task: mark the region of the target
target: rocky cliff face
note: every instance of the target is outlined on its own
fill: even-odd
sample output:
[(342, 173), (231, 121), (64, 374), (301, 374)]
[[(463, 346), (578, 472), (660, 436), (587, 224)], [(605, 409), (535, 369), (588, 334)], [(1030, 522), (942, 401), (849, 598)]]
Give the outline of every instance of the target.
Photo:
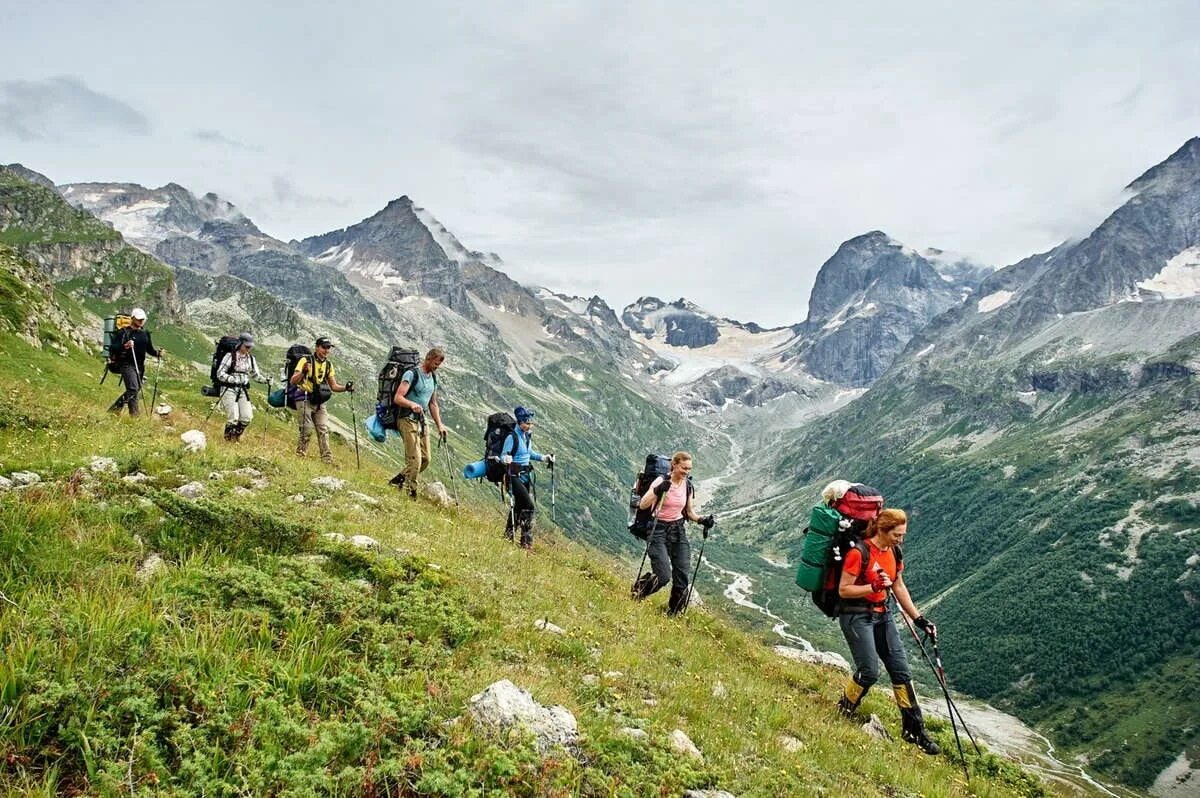
[(173, 266), (232, 275), (272, 293), (292, 305), (319, 317), (340, 322), (351, 319), (365, 330), (379, 334), (387, 327), (377, 307), (365, 298), (340, 272), (312, 261), (294, 247), (265, 234), (233, 205), (211, 193), (198, 197), (174, 182), (153, 190), (130, 183), (81, 183), (60, 186), (61, 194), (74, 205), (106, 221), (137, 247)]
[(396, 301), (410, 295), (430, 297), (463, 316), (475, 320), (480, 319), (467, 295), (467, 288), (459, 263), (448, 256), (446, 251), (418, 216), (410, 199), (403, 195), (372, 216), (354, 225), (297, 242), (299, 250), (320, 262), (337, 268), (360, 284), (374, 286)]
[(860, 387), (873, 383), (890, 365), (912, 336), (938, 315), (962, 302), (964, 286), (945, 279), (928, 259), (881, 232), (874, 231), (845, 242), (820, 269), (810, 298), (808, 318), (799, 329), (802, 340), (783, 357), (800, 359), (814, 376), (842, 385)]

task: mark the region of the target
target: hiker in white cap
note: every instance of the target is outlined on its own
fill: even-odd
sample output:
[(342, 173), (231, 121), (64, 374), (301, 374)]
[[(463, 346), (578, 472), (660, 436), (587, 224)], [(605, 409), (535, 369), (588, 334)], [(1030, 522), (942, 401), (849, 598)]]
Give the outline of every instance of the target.
[(224, 433), (225, 441), (237, 442), (253, 418), (253, 409), (249, 399), (248, 389), (251, 379), (264, 384), (268, 381), (259, 370), (255, 359), (251, 352), (254, 345), (254, 337), (249, 333), (242, 333), (238, 338), (238, 347), (224, 356), (217, 368), (217, 381), (221, 388), (220, 402), (227, 418)]
[(116, 332), (115, 339), (110, 351), (120, 353), (115, 357), (125, 389), (122, 395), (110, 406), (109, 411), (118, 414), (127, 405), (131, 416), (136, 416), (140, 413), (138, 401), (145, 374), (145, 359), (147, 355), (160, 358), (165, 354), (165, 350), (160, 348), (156, 349), (151, 340), (150, 332), (144, 328), (147, 318), (146, 310), (135, 307), (130, 314), (131, 320), (130, 326)]

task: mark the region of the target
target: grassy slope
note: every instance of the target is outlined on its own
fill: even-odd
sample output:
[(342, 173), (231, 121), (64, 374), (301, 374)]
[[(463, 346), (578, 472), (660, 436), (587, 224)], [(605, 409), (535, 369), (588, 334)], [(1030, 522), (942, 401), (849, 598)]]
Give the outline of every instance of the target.
[[(162, 385), (176, 409), (172, 421), (114, 419), (101, 412), (116, 390), (78, 377), (94, 360), (76, 353), (68, 359), (2, 335), (0, 355), (24, 369), (5, 386), (0, 421), (0, 464), (4, 473), (27, 468), (43, 474), (46, 484), (0, 498), (0, 590), (17, 605), (0, 607), (0, 790), (8, 794), (374, 794), (675, 795), (686, 787), (718, 786), (743, 796), (826, 794), (886, 795), (1037, 794), (1040, 788), (994, 758), (978, 763), (969, 788), (948, 759), (929, 759), (900, 744), (872, 742), (833, 713), (841, 676), (781, 660), (721, 619), (696, 610), (678, 621), (664, 618), (659, 600), (638, 606), (624, 599), (626, 569), (596, 552), (544, 531), (532, 556), (501, 541), (494, 512), (443, 510), (391, 496), (379, 487), (390, 472), (369, 460), (360, 473), (342, 468), (352, 488), (378, 496), (383, 506), (370, 510), (339, 492), (315, 507), (310, 479), (325, 472), (318, 463), (289, 457), (294, 432), (285, 420), (262, 416), (237, 448), (214, 443), (202, 455), (182, 455), (178, 433), (200, 424), (207, 407), (190, 382), (167, 370)], [(446, 726), (475, 691), (508, 677), (544, 703), (562, 703), (577, 715), (584, 737), (580, 757), (537, 760), (527, 743), (490, 741), (466, 724)], [(155, 481), (139, 488), (108, 475), (89, 488), (71, 475), (94, 454), (114, 456), (123, 472), (146, 471)], [(366, 554), (327, 543), (314, 532), (370, 533), (404, 556)], [(688, 763), (667, 749), (665, 737), (682, 727), (706, 754), (705, 764)], [(243, 465), (261, 470), (272, 484), (250, 496), (236, 494), (248, 477), (206, 478)], [(133, 571), (150, 551), (162, 552), (170, 568), (145, 585)], [(184, 502), (169, 489), (196, 478), (208, 485), (206, 499)], [(616, 734), (622, 725), (640, 725), (652, 734), (649, 745)], [(867, 706), (895, 728), (895, 709), (874, 695)], [(568, 630), (559, 638), (531, 628), (542, 617)], [(804, 741), (802, 752), (786, 753), (777, 742), (782, 733)], [(345, 465), (354, 455), (339, 441), (334, 455)], [(588, 686), (583, 675), (618, 672)], [(310, 497), (303, 505), (285, 500), (298, 491)], [(712, 697), (718, 679), (728, 696)]]

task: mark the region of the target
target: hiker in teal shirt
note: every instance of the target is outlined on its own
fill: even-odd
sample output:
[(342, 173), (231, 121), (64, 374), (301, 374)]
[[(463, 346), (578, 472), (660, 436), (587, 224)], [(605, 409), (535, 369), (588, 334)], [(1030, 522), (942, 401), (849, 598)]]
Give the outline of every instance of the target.
[(430, 441), (426, 418), (427, 413), (437, 426), (439, 437), (444, 441), (448, 432), (441, 420), (437, 396), (437, 383), (436, 372), (446, 358), (442, 349), (434, 347), (427, 352), (422, 363), (417, 368), (405, 371), (394, 395), (393, 400), (398, 409), (397, 428), (404, 442), (406, 463), (404, 470), (395, 476), (389, 483), (400, 489), (407, 489), (409, 496), (413, 498), (417, 497), (418, 475), (427, 468), (430, 462)]

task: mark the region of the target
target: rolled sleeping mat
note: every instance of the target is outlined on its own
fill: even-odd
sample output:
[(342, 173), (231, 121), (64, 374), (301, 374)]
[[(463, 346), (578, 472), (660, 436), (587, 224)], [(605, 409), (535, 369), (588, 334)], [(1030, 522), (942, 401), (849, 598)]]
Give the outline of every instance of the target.
[(484, 477), (486, 473), (486, 464), (485, 460), (481, 459), (468, 464), (463, 469), (463, 477), (467, 479), (475, 479)]

